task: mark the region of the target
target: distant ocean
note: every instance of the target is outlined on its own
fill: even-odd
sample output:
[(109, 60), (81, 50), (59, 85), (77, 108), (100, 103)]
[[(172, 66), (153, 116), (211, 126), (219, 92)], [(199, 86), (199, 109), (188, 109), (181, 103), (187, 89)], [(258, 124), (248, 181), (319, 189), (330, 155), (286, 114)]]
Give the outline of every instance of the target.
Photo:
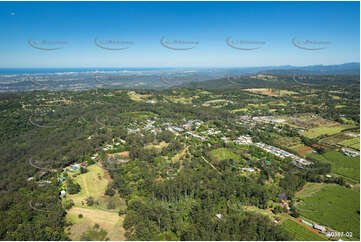
[(0, 74), (6, 75), (15, 74), (39, 74), (54, 73), (81, 72), (86, 72), (105, 71), (148, 71), (165, 70), (169, 70), (174, 68), (0, 68)]

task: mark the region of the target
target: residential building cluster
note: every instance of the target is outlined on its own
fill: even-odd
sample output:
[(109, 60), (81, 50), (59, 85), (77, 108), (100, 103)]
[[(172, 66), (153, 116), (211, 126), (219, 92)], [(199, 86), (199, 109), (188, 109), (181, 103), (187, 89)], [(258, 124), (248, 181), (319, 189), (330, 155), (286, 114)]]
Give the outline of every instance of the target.
[(248, 135), (244, 136), (240, 136), (235, 140), (232, 141), (236, 144), (245, 145), (249, 145), (253, 144), (252, 138)]
[(276, 147), (270, 145), (264, 144), (266, 143), (258, 142), (260, 143), (255, 143), (255, 147), (256, 146), (270, 153), (274, 154), (274, 155), (283, 159), (288, 157), (292, 158), (292, 160), (294, 164), (302, 167), (307, 166), (311, 164), (311, 162), (297, 156), (293, 154)]

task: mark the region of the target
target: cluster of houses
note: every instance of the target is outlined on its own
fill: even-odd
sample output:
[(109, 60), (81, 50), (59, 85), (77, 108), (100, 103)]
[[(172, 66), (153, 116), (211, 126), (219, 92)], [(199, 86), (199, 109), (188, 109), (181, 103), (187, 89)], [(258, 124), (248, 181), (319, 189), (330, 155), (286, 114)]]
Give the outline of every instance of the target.
[(197, 128), (196, 129), (200, 127), (203, 123), (203, 121), (197, 120), (190, 120), (186, 122), (187, 123), (183, 125), (183, 128), (188, 130), (192, 128), (193, 127)]
[(307, 166), (311, 164), (311, 162), (297, 156), (293, 154), (276, 147), (270, 145), (264, 144), (266, 143), (258, 142), (260, 143), (255, 143), (255, 147), (256, 146), (270, 153), (274, 154), (274, 155), (283, 159), (288, 157), (292, 158), (293, 163), (298, 166), (302, 167)]
[(177, 135), (180, 133), (178, 132), (183, 132), (184, 130), (183, 128), (175, 126), (176, 125), (172, 125), (168, 123), (165, 124), (168, 125), (167, 131), (168, 130), (176, 134)]
[(168, 130), (172, 132), (177, 135), (179, 135), (180, 132), (184, 132), (185, 130), (189, 130), (193, 128), (194, 126), (197, 130), (203, 123), (203, 121), (197, 120), (189, 120), (181, 127), (177, 126), (167, 122), (168, 123), (163, 123), (163, 126), (166, 126), (166, 130)]
[(235, 140), (232, 141), (236, 144), (245, 145), (249, 145), (253, 144), (252, 138), (248, 135), (244, 136), (240, 136)]
[(150, 130), (150, 132), (156, 135), (160, 130), (161, 129), (156, 128), (154, 125), (155, 121), (153, 120), (147, 120), (147, 124), (144, 124), (146, 125), (142, 128), (145, 130)]
[(81, 167), (85, 168), (88, 164), (87, 162), (80, 162), (82, 163), (78, 163), (70, 165), (64, 168), (65, 170), (72, 171), (76, 171), (80, 169)]
[[(108, 144), (102, 149), (105, 151), (106, 151), (116, 148), (116, 147), (121, 145), (121, 143), (125, 143), (125, 141), (121, 139), (120, 141), (122, 142), (116, 142), (113, 144)], [(113, 141), (114, 143), (114, 138)]]
[[(198, 120), (187, 120), (189, 121), (183, 120), (187, 123), (181, 126), (172, 124), (173, 123), (165, 122), (161, 124), (162, 128), (158, 127), (157, 128), (154, 120), (150, 120), (148, 119), (144, 125), (143, 127), (129, 128), (127, 129), (128, 133), (134, 133), (139, 132), (142, 130), (150, 130), (151, 133), (156, 134), (161, 131), (164, 130), (168, 130), (177, 135), (188, 130), (190, 130), (193, 128), (197, 129), (205, 122)], [(210, 132), (207, 134), (214, 135), (212, 134), (217, 134), (221, 131), (216, 131), (213, 129), (209, 129), (209, 130), (205, 132)], [(196, 135), (193, 137), (200, 138), (201, 138), (201, 136)]]
[(191, 133), (193, 132), (188, 131), (187, 134), (191, 136), (199, 139), (203, 141), (207, 139), (206, 138), (197, 134)]
[(217, 135), (221, 133), (221, 131), (220, 130), (216, 130), (213, 128), (208, 129), (207, 131), (203, 131), (202, 133), (208, 135)]
[(251, 116), (245, 115), (244, 116), (240, 116), (239, 119), (239, 123), (247, 126), (248, 127), (253, 127), (255, 126), (255, 122), (253, 120)]
[(253, 117), (248, 115), (244, 115), (239, 117), (239, 123), (247, 126), (248, 127), (254, 127), (256, 123), (263, 124), (275, 124), (282, 125), (280, 124), (284, 122), (287, 120), (271, 116), (259, 116)]

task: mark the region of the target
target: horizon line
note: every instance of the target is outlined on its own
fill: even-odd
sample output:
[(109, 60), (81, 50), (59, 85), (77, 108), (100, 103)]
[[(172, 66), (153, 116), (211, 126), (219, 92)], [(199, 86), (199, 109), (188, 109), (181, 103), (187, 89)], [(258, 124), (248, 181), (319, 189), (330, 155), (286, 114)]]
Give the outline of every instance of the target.
[(351, 62), (345, 62), (337, 64), (322, 64), (302, 65), (275, 65), (245, 66), (168, 66), (164, 67), (156, 66), (152, 67), (142, 66), (136, 67), (138, 66), (132, 66), (118, 67), (112, 66), (114, 67), (96, 67), (92, 66), (86, 67), (38, 67), (0, 67), (0, 69), (51, 69), (72, 68), (83, 69), (88, 68), (105, 68), (103, 69), (110, 68), (149, 68), (147, 69), (153, 68), (166, 69), (175, 68), (173, 69), (180, 68), (220, 68), (218, 69), (227, 68), (245, 68), (266, 67), (286, 67), (284, 66), (293, 67), (297, 67), (318, 66), (332, 66), (336, 65), (353, 64), (359, 64), (360, 66), (360, 61), (355, 61)]

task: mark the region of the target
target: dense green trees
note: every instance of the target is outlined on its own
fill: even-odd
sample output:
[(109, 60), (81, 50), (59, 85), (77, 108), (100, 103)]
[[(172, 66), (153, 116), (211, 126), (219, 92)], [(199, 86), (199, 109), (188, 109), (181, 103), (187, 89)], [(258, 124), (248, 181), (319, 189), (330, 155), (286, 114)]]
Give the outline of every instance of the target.
[(79, 192), (81, 188), (79, 184), (73, 181), (73, 179), (72, 179), (69, 177), (68, 176), (67, 183), (67, 190), (69, 194), (75, 194)]

